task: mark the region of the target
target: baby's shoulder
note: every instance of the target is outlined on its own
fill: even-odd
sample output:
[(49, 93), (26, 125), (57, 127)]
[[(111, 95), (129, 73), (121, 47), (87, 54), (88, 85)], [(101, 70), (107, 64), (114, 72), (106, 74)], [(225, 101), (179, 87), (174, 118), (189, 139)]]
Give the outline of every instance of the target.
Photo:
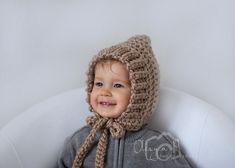
[(85, 140), (85, 138), (88, 136), (89, 132), (90, 134), (91, 126), (87, 125), (85, 126), (84, 126), (79, 129), (72, 134), (72, 136), (70, 136), (70, 140), (72, 141), (76, 141), (74, 142)]
[(74, 136), (78, 134), (88, 134), (90, 132), (91, 128), (91, 126), (90, 125), (86, 125), (82, 127), (81, 128), (74, 132), (72, 136)]

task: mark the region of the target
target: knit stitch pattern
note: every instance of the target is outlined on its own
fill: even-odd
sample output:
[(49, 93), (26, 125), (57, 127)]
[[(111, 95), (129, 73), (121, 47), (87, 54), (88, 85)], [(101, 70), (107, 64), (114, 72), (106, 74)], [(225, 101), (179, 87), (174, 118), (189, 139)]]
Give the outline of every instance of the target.
[(130, 102), (125, 111), (117, 118), (112, 118), (106, 119), (97, 114), (88, 118), (86, 122), (92, 126), (92, 130), (81, 147), (78, 151), (74, 160), (73, 168), (78, 168), (82, 166), (85, 157), (92, 145), (97, 131), (101, 131), (101, 134), (96, 152), (95, 168), (101, 168), (105, 167), (105, 157), (107, 148), (109, 132), (113, 138), (121, 138), (125, 133), (125, 131), (136, 131), (142, 128), (143, 125), (146, 124), (155, 109), (159, 99), (160, 76), (159, 67), (151, 46), (150, 38), (146, 35), (137, 35), (130, 38), (126, 41), (104, 49), (94, 56), (89, 65), (87, 83), (87, 101), (90, 106), (90, 111), (94, 111), (90, 103), (90, 95), (93, 87), (95, 74), (95, 67), (98, 62), (102, 60), (108, 60), (110, 59), (119, 61), (125, 65), (129, 73), (129, 77), (131, 85), (131, 93)]

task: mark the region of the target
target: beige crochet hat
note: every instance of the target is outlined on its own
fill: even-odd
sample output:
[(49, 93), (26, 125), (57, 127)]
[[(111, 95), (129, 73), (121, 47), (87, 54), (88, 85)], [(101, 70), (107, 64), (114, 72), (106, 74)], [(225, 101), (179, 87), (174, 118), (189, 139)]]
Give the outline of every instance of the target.
[(119, 61), (125, 65), (129, 73), (129, 77), (131, 85), (131, 93), (130, 102), (125, 112), (122, 113), (118, 118), (114, 118), (106, 119), (101, 116), (97, 114), (88, 118), (87, 121), (92, 127), (92, 129), (81, 148), (78, 151), (73, 164), (73, 168), (81, 167), (84, 159), (91, 147), (98, 130), (102, 133), (97, 147), (96, 156), (95, 167), (104, 167), (104, 158), (106, 153), (106, 149), (108, 141), (109, 132), (113, 138), (119, 138), (123, 136), (126, 131), (136, 131), (140, 129), (148, 120), (153, 112), (158, 101), (159, 95), (160, 78), (159, 67), (151, 46), (151, 42), (149, 37), (145, 35), (137, 35), (130, 38), (126, 41), (102, 50), (95, 56), (94, 56), (89, 65), (88, 73), (87, 88), (87, 95), (88, 93), (87, 101), (90, 106), (90, 110), (93, 111), (90, 102), (90, 94), (92, 90), (94, 81), (95, 71), (95, 67), (98, 62), (102, 60), (106, 60), (113, 59)]

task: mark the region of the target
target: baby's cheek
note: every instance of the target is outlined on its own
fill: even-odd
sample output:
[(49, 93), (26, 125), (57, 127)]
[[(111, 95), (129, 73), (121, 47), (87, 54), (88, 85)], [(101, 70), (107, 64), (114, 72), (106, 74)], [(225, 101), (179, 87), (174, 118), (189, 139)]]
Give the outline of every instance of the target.
[(126, 100), (128, 99), (124, 99), (124, 98), (120, 101), (122, 110), (125, 110), (127, 107), (129, 103), (130, 102)]
[(91, 93), (90, 102), (92, 107), (95, 108), (97, 106), (96, 103), (97, 105), (96, 101), (95, 96), (92, 94)]

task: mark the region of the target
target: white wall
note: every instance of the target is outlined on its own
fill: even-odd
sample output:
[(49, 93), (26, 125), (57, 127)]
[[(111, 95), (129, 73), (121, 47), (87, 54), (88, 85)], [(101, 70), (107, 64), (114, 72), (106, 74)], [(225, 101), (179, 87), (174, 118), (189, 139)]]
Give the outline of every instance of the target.
[(233, 102), (235, 93), (235, 77), (233, 73), (235, 69), (235, 22), (234, 18), (235, 12), (235, 3), (231, 0), (170, 0), (166, 1), (154, 0), (125, 0), (111, 1), (107, 0), (93, 1), (89, 0), (71, 1), (41, 1), (25, 0), (21, 1), (11, 0), (0, 0), (0, 128), (17, 115), (33, 105), (49, 97), (73, 88), (82, 86), (85, 82), (85, 72), (90, 58), (103, 48), (124, 40), (133, 35), (145, 33), (151, 36), (153, 46), (160, 64), (162, 84), (188, 92), (216, 106), (235, 119), (235, 106)]

